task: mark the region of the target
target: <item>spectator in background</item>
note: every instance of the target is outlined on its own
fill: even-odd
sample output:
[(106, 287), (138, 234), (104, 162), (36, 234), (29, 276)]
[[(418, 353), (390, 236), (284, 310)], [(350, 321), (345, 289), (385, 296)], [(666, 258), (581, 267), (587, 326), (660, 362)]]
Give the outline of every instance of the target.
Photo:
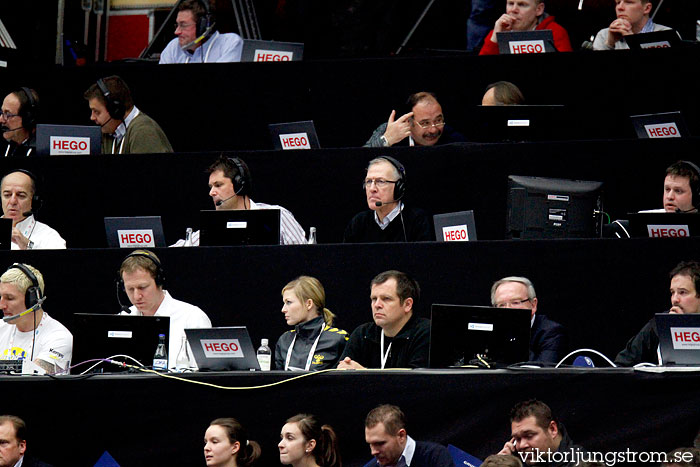
[(652, 4), (650, 0), (615, 0), (615, 5), (616, 19), (611, 23), (609, 27), (601, 30), (597, 33), (593, 45), (593, 50), (604, 50), (625, 49), (629, 48), (625, 40), (625, 36), (635, 34), (660, 31), (670, 29), (669, 27), (654, 23), (650, 18), (650, 14), (652, 10)]
[(495, 23), (494, 28), (486, 37), (479, 55), (497, 55), (499, 52), (496, 34), (513, 31), (526, 31), (547, 29), (552, 30), (555, 49), (560, 52), (572, 52), (572, 48), (567, 31), (555, 21), (555, 17), (548, 15), (545, 11), (545, 4), (543, 0), (506, 0), (506, 12)]
[(306, 414), (299, 414), (288, 419), (282, 429), (280, 435), (281, 440), (278, 445), (280, 461), (283, 465), (291, 465), (295, 467), (338, 467), (342, 466), (336, 433), (330, 425), (322, 425), (314, 415)]
[(39, 97), (36, 91), (26, 87), (22, 87), (10, 93), (4, 98), (0, 115), (0, 121), (3, 137), (7, 143), (7, 147), (4, 153), (4, 157), (23, 157), (34, 155), (36, 151), (36, 121), (39, 108)]
[(261, 447), (256, 441), (250, 440), (242, 425), (235, 418), (219, 418), (212, 421), (205, 433), (204, 455), (207, 467), (248, 467), (254, 464), (261, 454)]
[(522, 105), (525, 103), (525, 99), (519, 88), (513, 83), (506, 81), (498, 81), (487, 86), (485, 93), (482, 99), (482, 106), (518, 105)]

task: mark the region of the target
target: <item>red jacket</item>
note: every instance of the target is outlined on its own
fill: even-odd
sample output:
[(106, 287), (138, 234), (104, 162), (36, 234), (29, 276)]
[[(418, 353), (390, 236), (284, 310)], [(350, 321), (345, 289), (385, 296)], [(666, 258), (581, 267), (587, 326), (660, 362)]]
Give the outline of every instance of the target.
[[(548, 16), (540, 22), (535, 29), (540, 30), (548, 29), (552, 30), (555, 49), (560, 52), (571, 52), (573, 51), (567, 31), (560, 25), (554, 21), (554, 16)], [(481, 49), (479, 55), (495, 55), (499, 54), (498, 44), (490, 41), (494, 32), (492, 29), (486, 37), (484, 41), (484, 44)]]

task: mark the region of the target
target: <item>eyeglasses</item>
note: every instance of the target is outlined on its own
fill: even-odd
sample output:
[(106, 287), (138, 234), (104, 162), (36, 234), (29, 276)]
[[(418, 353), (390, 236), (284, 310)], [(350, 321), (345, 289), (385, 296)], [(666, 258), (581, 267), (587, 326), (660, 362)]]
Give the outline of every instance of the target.
[(525, 299), (517, 300), (513, 300), (501, 303), (496, 304), (497, 309), (498, 308), (513, 308), (518, 307), (518, 306), (531, 301), (531, 299), (527, 298)]
[(0, 111), (0, 116), (2, 116), (5, 120), (9, 120), (10, 118), (17, 117), (20, 115), (11, 113), (8, 111), (2, 111), (1, 113)]
[(444, 119), (440, 118), (439, 118), (433, 123), (424, 121), (418, 122), (416, 122), (417, 125), (423, 129), (426, 129), (434, 127), (438, 127), (438, 128), (442, 127), (446, 124), (445, 123)]
[(384, 188), (389, 184), (396, 184), (397, 182), (398, 181), (394, 181), (382, 179), (366, 179), (363, 183), (363, 189), (365, 189), (371, 186), (373, 182), (376, 186), (376, 187), (380, 189)]
[(194, 24), (196, 23), (188, 23), (180, 22), (176, 22), (174, 25), (175, 29), (186, 29), (196, 25)]

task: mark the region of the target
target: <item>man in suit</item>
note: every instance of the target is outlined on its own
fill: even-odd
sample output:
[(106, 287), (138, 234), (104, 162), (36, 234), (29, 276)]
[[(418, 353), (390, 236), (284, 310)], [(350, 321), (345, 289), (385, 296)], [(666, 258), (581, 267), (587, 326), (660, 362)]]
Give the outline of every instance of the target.
[(406, 432), (406, 417), (399, 407), (386, 404), (375, 408), (368, 413), (365, 422), (365, 437), (374, 458), (365, 465), (365, 467), (382, 466), (406, 466), (411, 465), (427, 467), (454, 467), (455, 465), (447, 449), (442, 445), (430, 442), (418, 441), (413, 440)]
[(493, 307), (531, 309), (531, 324), (529, 361), (556, 363), (565, 355), (566, 345), (566, 337), (564, 327), (541, 314), (537, 314), (538, 301), (533, 284), (530, 280), (524, 277), (510, 276), (496, 281), (491, 288), (491, 302)]
[(0, 467), (11, 467), (15, 466), (19, 463), (24, 467), (52, 467), (45, 463), (26, 455), (27, 444), (26, 439), (26, 423), (20, 418), (13, 415), (0, 415)]

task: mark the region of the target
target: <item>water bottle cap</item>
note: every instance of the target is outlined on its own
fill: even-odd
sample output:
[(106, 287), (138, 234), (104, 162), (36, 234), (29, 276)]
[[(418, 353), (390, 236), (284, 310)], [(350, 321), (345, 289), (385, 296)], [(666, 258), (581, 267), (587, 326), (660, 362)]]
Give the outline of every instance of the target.
[(268, 344), (268, 339), (264, 338), (262, 339), (261, 340), (261, 345), (263, 346), (267, 346)]
[(164, 338), (165, 336), (165, 334), (159, 334), (159, 338)]

